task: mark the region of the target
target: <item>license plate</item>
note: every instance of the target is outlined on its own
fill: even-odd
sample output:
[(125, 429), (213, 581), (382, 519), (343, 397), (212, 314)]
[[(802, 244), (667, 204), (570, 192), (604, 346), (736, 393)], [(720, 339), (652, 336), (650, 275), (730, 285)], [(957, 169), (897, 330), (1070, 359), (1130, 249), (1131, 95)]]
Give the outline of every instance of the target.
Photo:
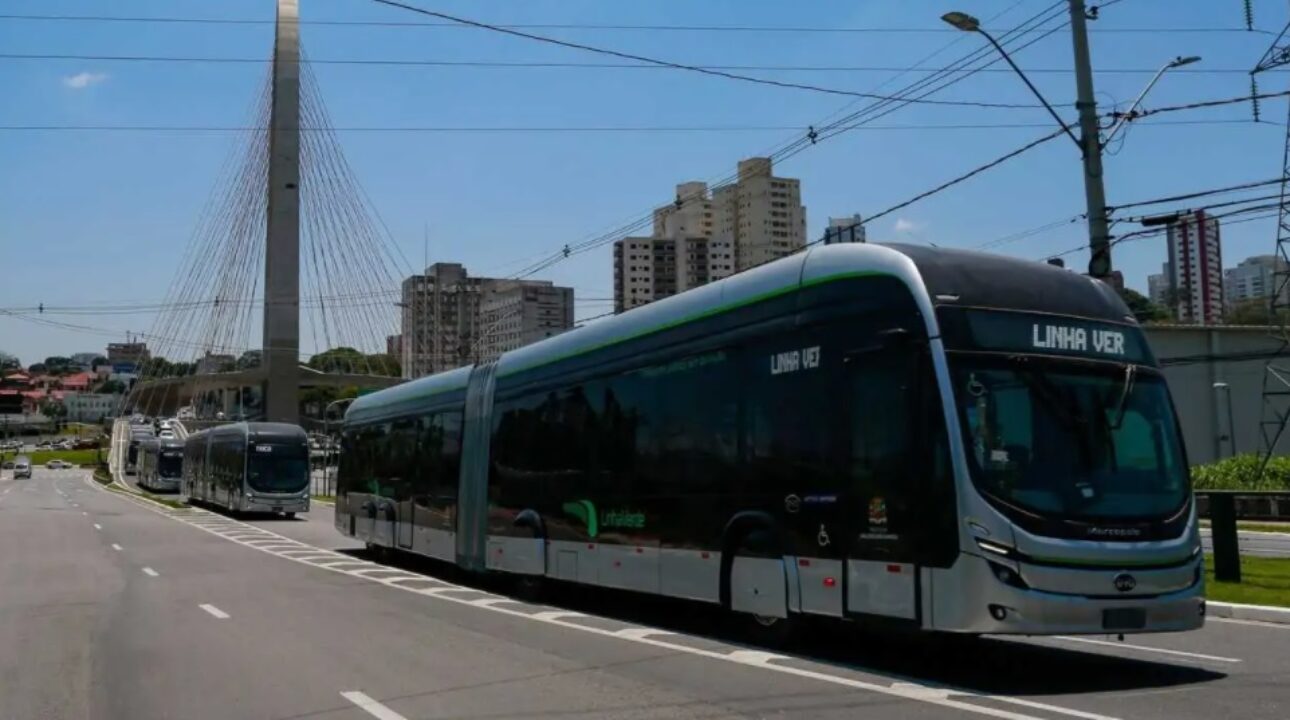
[(1133, 630), (1144, 629), (1146, 624), (1146, 611), (1142, 608), (1116, 608), (1103, 610), (1103, 627), (1107, 630)]
[(273, 509), (274, 512), (280, 512), (284, 509), (283, 508), (282, 506), (274, 506)]

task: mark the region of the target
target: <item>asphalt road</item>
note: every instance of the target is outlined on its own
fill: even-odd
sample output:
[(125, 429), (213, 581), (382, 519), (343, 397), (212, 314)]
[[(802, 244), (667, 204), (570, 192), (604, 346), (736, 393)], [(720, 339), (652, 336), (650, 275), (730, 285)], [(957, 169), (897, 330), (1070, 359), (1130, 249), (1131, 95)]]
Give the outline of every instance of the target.
[(586, 591), (559, 593), (550, 605), (522, 602), (478, 586), (463, 587), (452, 574), (423, 562), (377, 563), (331, 530), (330, 508), (320, 507), (307, 518), (238, 520), (198, 510), (170, 511), (99, 489), (81, 471), (38, 471), (30, 481), (0, 476), (0, 719), (111, 720), (249, 718), (485, 718), (741, 718), (770, 717), (934, 719), (992, 717), (1028, 720), (1136, 718), (1290, 717), (1290, 627), (1214, 621), (1198, 633), (1131, 637), (1123, 645), (1110, 638), (1019, 640), (988, 639), (960, 642), (868, 634), (827, 624), (789, 651), (748, 646), (723, 629), (717, 614), (693, 605)]

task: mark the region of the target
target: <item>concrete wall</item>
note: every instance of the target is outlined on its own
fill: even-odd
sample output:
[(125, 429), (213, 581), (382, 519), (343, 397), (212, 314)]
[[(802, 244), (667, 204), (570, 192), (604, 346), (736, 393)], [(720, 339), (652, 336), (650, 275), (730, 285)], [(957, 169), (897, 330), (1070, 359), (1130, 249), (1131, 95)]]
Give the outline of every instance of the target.
[[(1239, 452), (1262, 452), (1264, 441), (1259, 427), (1263, 417), (1262, 390), (1267, 361), (1280, 345), (1278, 328), (1254, 327), (1146, 326), (1146, 336), (1164, 371), (1181, 423), (1190, 463), (1194, 465), (1206, 463), (1229, 456), (1232, 452), (1228, 423), (1227, 399), (1224, 392), (1213, 389), (1214, 382), (1223, 382), (1229, 385), (1235, 431), (1235, 449)], [(1275, 448), (1278, 454), (1290, 454), (1290, 433), (1289, 429)], [(1283, 413), (1290, 402), (1289, 397), (1278, 400), (1278, 407)], [(1279, 364), (1290, 368), (1290, 353)]]

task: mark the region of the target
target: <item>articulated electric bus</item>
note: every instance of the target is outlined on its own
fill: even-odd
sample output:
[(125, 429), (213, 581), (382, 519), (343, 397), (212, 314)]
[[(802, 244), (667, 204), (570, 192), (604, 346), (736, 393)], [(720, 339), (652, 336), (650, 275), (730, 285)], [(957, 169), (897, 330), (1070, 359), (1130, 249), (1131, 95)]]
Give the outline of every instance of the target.
[(289, 517), (309, 509), (310, 489), (309, 449), (306, 432), (299, 426), (281, 423), (244, 422), (218, 426), (189, 435), (185, 443), (183, 462), (183, 485), (185, 493), (193, 501), (219, 506), (235, 512), (266, 512), (281, 513)]
[(143, 488), (150, 491), (179, 492), (182, 473), (182, 464), (186, 446), (184, 441), (172, 438), (162, 439), (149, 438), (141, 440), (138, 450), (138, 484)]
[(978, 253), (896, 245), (847, 244), (819, 247), (502, 355), (497, 361), (446, 372), (358, 398), (346, 412), (335, 521), (339, 531), (374, 545), (440, 558), (465, 568), (634, 590), (714, 603), (752, 618), (752, 627), (782, 628), (804, 614), (939, 631), (1014, 634), (1127, 633), (1188, 630), (1203, 625), (1202, 555), (1186, 457), (1169, 392), (1139, 325), (1111, 287), (1050, 265)]

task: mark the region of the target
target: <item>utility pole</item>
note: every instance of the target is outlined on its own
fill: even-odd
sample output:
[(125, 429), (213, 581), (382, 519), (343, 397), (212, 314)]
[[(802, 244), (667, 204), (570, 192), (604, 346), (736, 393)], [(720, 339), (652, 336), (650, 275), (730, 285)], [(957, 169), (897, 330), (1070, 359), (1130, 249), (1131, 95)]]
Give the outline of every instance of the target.
[(1110, 279), (1112, 271), (1110, 244), (1109, 221), (1106, 206), (1099, 122), (1094, 91), (1086, 22), (1088, 17), (1083, 0), (1070, 0), (1071, 33), (1072, 37), (1077, 91), (1076, 108), (1078, 112), (1086, 199), (1087, 225), (1089, 233), (1090, 258), (1088, 272), (1090, 276), (1106, 281)]

